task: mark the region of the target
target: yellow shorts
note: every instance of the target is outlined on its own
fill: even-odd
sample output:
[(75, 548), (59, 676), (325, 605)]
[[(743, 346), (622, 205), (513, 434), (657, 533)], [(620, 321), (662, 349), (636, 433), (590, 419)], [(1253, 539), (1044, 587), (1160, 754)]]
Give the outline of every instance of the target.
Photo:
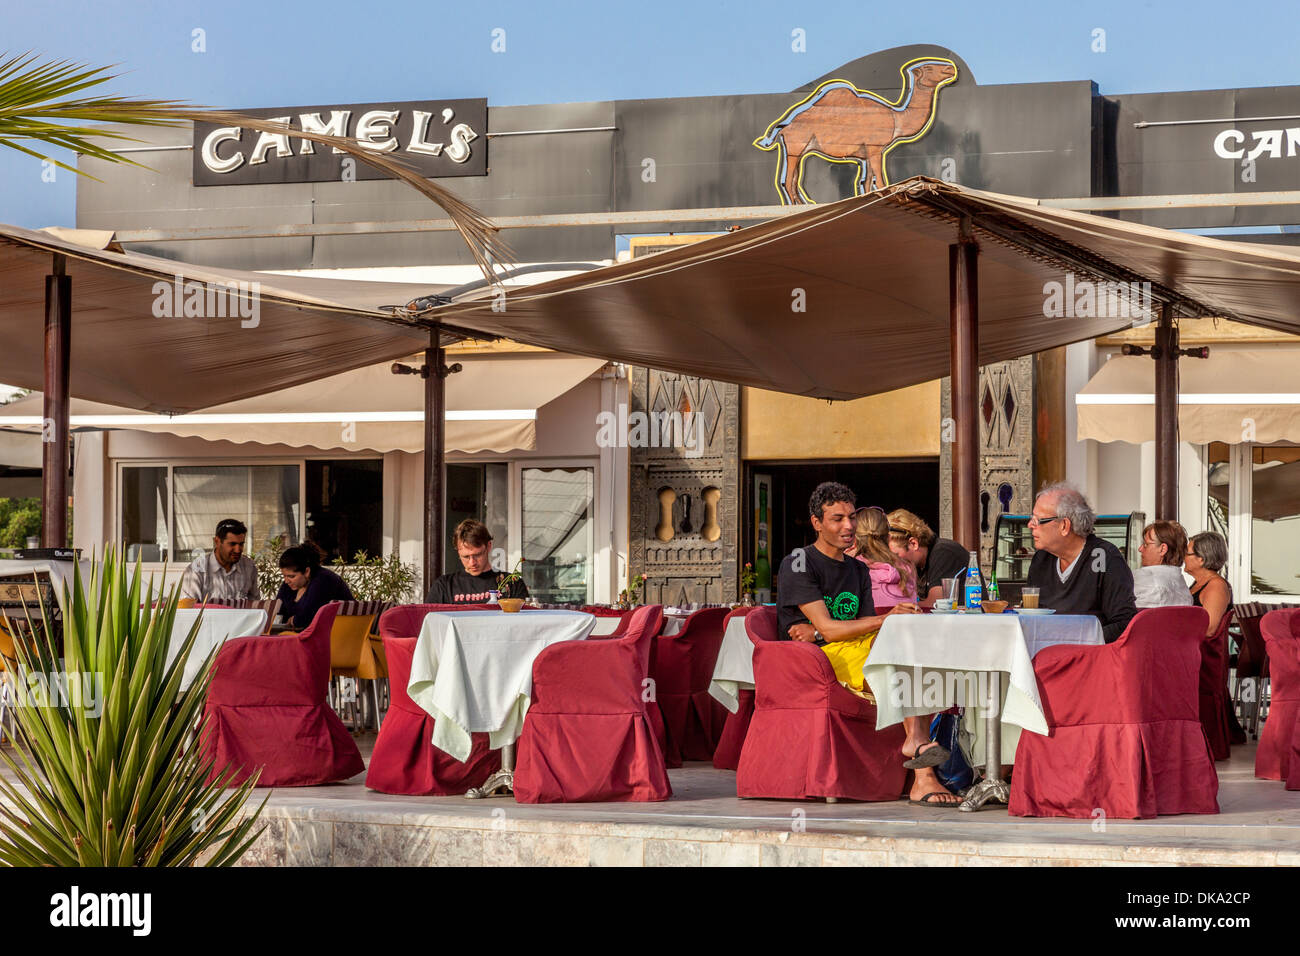
[(864, 685), (864, 667), (876, 634), (874, 632), (862, 638), (851, 640), (829, 642), (822, 647), (831, 663), (838, 681), (848, 689), (861, 696), (867, 696)]

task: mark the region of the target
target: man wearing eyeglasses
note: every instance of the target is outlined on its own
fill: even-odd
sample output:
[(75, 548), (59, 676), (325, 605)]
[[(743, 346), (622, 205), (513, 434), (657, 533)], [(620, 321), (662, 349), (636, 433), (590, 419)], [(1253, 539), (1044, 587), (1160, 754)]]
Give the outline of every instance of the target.
[(247, 530), (241, 521), (232, 518), (223, 520), (216, 526), (211, 553), (197, 555), (187, 568), (182, 579), (181, 596), (197, 603), (210, 602), (219, 604), (241, 600), (257, 600), (261, 599), (256, 567), (253, 561), (243, 553)]
[(1093, 534), (1096, 516), (1082, 494), (1066, 483), (1047, 485), (1036, 497), (1029, 524), (1036, 550), (1029, 567), (1027, 585), (1040, 588), (1040, 606), (1064, 614), (1091, 614), (1099, 618), (1106, 643), (1115, 642), (1137, 612), (1132, 571), (1116, 546)]

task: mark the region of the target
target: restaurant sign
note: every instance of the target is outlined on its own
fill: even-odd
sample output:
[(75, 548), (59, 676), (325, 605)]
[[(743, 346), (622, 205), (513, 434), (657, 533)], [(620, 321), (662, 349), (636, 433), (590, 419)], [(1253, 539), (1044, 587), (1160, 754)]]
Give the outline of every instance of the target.
[[(363, 147), (402, 160), (427, 178), (486, 175), (487, 99), (464, 99), (242, 110), (248, 117), (278, 120), (296, 129), (357, 138)], [(201, 122), (195, 124), (193, 148), (193, 180), (195, 186), (338, 181), (387, 178), (385, 174), (335, 149), (287, 134), (268, 133)]]

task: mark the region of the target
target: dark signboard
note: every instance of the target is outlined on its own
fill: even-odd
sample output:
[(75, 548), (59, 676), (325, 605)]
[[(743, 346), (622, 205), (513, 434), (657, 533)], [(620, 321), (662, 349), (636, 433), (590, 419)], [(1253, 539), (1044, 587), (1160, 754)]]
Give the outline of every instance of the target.
[[(487, 175), (487, 99), (463, 99), (242, 110), (248, 117), (280, 120), (293, 128), (355, 138), (378, 152), (404, 161), (427, 178)], [(268, 133), (196, 122), (193, 145), (193, 181), (195, 186), (322, 182), (388, 178), (383, 173), (336, 150), (286, 134)]]

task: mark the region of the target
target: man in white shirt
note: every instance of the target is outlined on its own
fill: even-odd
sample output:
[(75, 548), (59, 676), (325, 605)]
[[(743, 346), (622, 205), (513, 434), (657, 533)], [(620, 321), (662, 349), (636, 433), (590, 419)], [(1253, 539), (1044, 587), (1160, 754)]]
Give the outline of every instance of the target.
[(227, 518), (221, 521), (215, 530), (213, 552), (196, 557), (187, 568), (182, 579), (181, 596), (197, 603), (207, 602), (221, 604), (247, 599), (256, 601), (261, 598), (256, 568), (252, 560), (243, 554), (247, 530), (240, 520)]

